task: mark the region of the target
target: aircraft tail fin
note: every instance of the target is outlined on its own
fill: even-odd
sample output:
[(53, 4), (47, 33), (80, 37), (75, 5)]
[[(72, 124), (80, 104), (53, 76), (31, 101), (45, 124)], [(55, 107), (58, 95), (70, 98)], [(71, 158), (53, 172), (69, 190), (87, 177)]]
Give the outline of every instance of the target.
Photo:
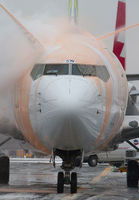
[(68, 10), (69, 18), (70, 19), (72, 15), (72, 0), (69, 0)]
[(69, 0), (69, 8), (68, 6), (69, 17), (70, 21), (74, 21), (75, 24), (77, 24), (78, 18), (78, 0)]
[(77, 24), (78, 12), (78, 0), (74, 0), (74, 20), (75, 24)]
[[(125, 31), (121, 32), (116, 33), (118, 32), (116, 32), (115, 35), (114, 39), (113, 52), (117, 57), (121, 63), (123, 67), (124, 70), (126, 70), (126, 56), (125, 39)], [(117, 29), (124, 28), (126, 25), (126, 0), (119, 0), (118, 3), (117, 15), (116, 24), (116, 31), (119, 30)]]

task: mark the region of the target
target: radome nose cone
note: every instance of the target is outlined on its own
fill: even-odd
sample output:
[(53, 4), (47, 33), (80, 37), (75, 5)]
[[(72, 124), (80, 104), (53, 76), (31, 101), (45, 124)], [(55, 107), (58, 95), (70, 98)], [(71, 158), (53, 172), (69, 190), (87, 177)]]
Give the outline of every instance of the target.
[(91, 83), (87, 80), (83, 78), (72, 77), (68, 78), (69, 77), (63, 77), (65, 78), (60, 78), (56, 80), (52, 81), (48, 84), (47, 85), (45, 81), (48, 79), (43, 79), (41, 84), (43, 88), (40, 90), (44, 91), (42, 100), (41, 104), (42, 110), (42, 112), (48, 113), (49, 117), (50, 118), (56, 116), (62, 117), (62, 118), (67, 116), (68, 117), (78, 116), (79, 117), (82, 112), (82, 116), (85, 109), (91, 103), (95, 103), (92, 101), (96, 101), (98, 100), (94, 97), (98, 95), (98, 90), (96, 86)]
[(37, 130), (39, 137), (41, 134), (41, 141), (44, 145), (48, 140), (50, 145), (56, 148), (69, 150), (87, 148), (85, 143), (86, 139), (92, 144), (95, 137), (96, 136), (92, 134), (92, 130), (96, 135), (98, 130), (95, 126), (97, 126), (97, 120), (98, 115), (96, 110), (98, 105), (97, 102), (99, 94), (98, 89), (94, 81), (89, 81), (82, 77), (78, 77), (70, 76), (72, 77), (65, 76), (63, 77), (56, 77), (51, 79), (44, 77), (41, 81), (38, 91), (40, 94), (40, 98), (37, 99), (41, 102), (37, 102), (37, 106), (39, 103), (41, 106), (41, 113), (38, 112), (39, 123), (37, 125)]
[[(45, 96), (45, 99), (47, 102), (52, 101), (57, 101), (57, 105), (59, 102), (59, 106), (63, 106), (63, 107), (68, 105), (69, 107), (70, 105), (72, 106), (70, 107), (79, 105), (82, 101), (87, 101), (85, 102), (91, 101), (94, 99), (94, 95), (97, 95), (98, 91), (96, 85), (94, 85), (90, 82), (89, 81), (84, 79), (85, 78), (77, 78), (71, 77), (73, 78), (68, 78), (64, 77), (66, 78), (60, 78), (57, 80), (51, 82), (48, 86), (45, 84), (44, 83), (44, 88), (42, 88), (43, 91), (47, 91), (42, 95)], [(44, 78), (43, 81), (45, 81)], [(42, 84), (43, 86), (43, 83)]]

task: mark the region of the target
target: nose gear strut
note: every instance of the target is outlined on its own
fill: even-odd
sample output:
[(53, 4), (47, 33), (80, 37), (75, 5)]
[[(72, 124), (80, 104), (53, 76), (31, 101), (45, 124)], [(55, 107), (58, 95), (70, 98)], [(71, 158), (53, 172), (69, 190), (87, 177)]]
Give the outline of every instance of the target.
[[(76, 159), (78, 156), (83, 157), (83, 150), (79, 150), (67, 151), (57, 149), (53, 149), (53, 154), (52, 156), (53, 160), (53, 164), (55, 168), (55, 157), (58, 156), (63, 160), (61, 167), (65, 172), (59, 172), (57, 178), (57, 193), (63, 193), (64, 191), (64, 184), (66, 185), (70, 185), (70, 189), (71, 193), (76, 193), (77, 191), (77, 173), (75, 172), (71, 172), (76, 166)], [(81, 165), (80, 166), (81, 168)]]

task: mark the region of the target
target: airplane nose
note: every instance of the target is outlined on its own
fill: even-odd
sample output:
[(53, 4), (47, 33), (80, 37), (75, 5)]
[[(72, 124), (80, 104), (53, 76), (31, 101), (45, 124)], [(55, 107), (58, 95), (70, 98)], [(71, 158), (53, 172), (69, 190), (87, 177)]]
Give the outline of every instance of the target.
[[(86, 104), (94, 99), (94, 94), (98, 93), (97, 92), (97, 88), (95, 87), (91, 87), (90, 89), (91, 83), (90, 85), (87, 81), (75, 79), (74, 78), (72, 79), (62, 79), (52, 83), (45, 91), (47, 91), (45, 94), (45, 99), (44, 103), (47, 103), (48, 109), (48, 113), (49, 111), (51, 112), (56, 111), (56, 110), (63, 114), (63, 113), (68, 114), (75, 113), (80, 110), (83, 109)], [(51, 106), (50, 111), (49, 108), (50, 104)]]
[[(78, 149), (85, 148), (87, 142), (93, 143), (93, 140), (95, 140), (98, 134), (99, 128), (100, 128), (97, 122), (98, 118), (100, 118), (100, 114), (102, 110), (102, 104), (99, 91), (95, 82), (91, 82), (84, 78), (72, 77), (55, 78), (50, 80), (45, 76), (41, 81), (40, 85), (38, 89), (39, 96), (38, 103), (40, 107), (41, 111), (37, 114), (39, 117), (39, 121), (37, 129), (39, 134), (41, 134), (42, 142), (49, 141), (49, 144), (55, 148), (67, 150), (73, 150)], [(85, 139), (88, 138), (88, 141)]]
[(44, 111), (49, 114), (48, 115), (53, 117), (55, 115), (66, 117), (80, 116), (79, 114), (85, 110), (89, 106), (92, 104), (96, 105), (97, 101), (97, 97), (99, 96), (98, 88), (97, 88), (96, 84), (93, 84), (89, 81), (83, 78), (77, 78), (74, 77), (70, 78), (62, 78), (51, 82), (47, 87), (47, 84), (41, 84), (44, 86), (46, 85), (43, 89), (44, 92), (41, 104), (42, 106), (42, 111)]

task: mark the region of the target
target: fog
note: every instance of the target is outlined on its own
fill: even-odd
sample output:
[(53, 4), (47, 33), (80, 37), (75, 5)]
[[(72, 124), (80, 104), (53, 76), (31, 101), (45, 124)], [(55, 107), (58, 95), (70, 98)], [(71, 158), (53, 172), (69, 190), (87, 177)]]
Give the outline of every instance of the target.
[[(84, 29), (90, 32), (96, 36), (102, 35), (106, 33), (112, 32), (115, 28), (116, 13), (117, 1), (119, 0), (79, 0), (79, 25)], [(40, 16), (42, 16), (41, 19), (43, 19), (43, 23), (51, 25), (53, 21), (59, 18), (63, 18), (63, 19), (67, 18), (68, 14), (68, 0), (11, 0), (1, 0), (15, 15), (23, 21), (24, 18), (26, 21), (30, 21), (33, 18), (40, 19)], [(139, 58), (138, 54), (139, 50), (139, 27), (134, 29), (126, 31), (127, 59), (127, 73), (139, 73)], [(139, 0), (126, 0), (127, 4), (127, 26), (134, 24), (139, 23), (139, 14), (138, 10), (139, 6)], [(112, 37), (104, 41), (105, 45), (111, 50), (112, 50), (113, 41), (113, 37)]]
[(8, 15), (0, 8), (0, 25), (1, 29), (0, 34), (0, 126), (5, 123), (14, 123), (14, 119), (12, 114), (11, 97), (12, 90), (16, 83), (16, 82), (27, 69), (35, 63), (39, 56), (42, 51), (42, 50), (38, 44), (32, 41), (28, 35), (22, 29), (18, 27)]

